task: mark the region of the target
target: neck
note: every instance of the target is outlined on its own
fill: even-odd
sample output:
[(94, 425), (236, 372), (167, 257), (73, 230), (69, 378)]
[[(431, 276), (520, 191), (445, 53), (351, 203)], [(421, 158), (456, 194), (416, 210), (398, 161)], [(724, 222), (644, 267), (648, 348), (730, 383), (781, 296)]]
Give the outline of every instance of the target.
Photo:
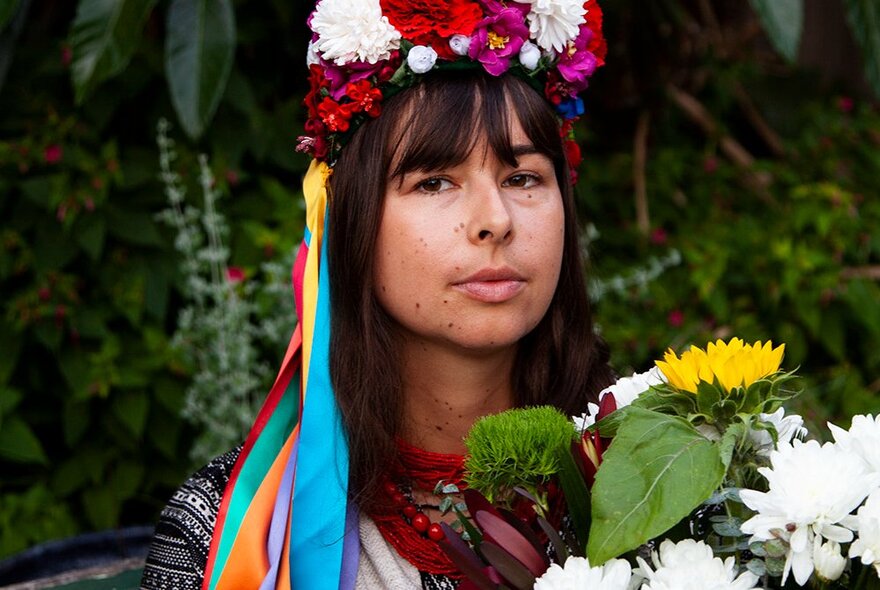
[(513, 404), (511, 376), (516, 349), (511, 347), (497, 351), (474, 354), (464, 354), (460, 351), (421, 342), (403, 346), (403, 364), (404, 427), (403, 437), (413, 445), (432, 452), (464, 454), (465, 449), (463, 441), (475, 420), (483, 416), (500, 412), (511, 408)]

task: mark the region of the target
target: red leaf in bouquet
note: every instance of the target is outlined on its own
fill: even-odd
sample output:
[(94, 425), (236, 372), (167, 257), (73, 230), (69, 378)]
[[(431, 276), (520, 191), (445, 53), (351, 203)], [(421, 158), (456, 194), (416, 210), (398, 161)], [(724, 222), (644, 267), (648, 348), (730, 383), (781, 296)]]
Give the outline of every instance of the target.
[(563, 565), (570, 554), (569, 548), (556, 529), (545, 519), (539, 517), (538, 520), (539, 525), (548, 538), (555, 551), (558, 565)]
[[(513, 527), (519, 533), (535, 548), (538, 554), (544, 557), (544, 567), (549, 567), (549, 562), (544, 553), (544, 545), (535, 532), (529, 525), (514, 513), (510, 511), (501, 509), (502, 515), (507, 523)], [(533, 520), (537, 520), (537, 515), (533, 513), (535, 517)]]
[[(456, 562), (464, 560), (466, 567), (480, 570), (485, 566), (474, 551), (449, 524), (441, 521), (440, 525), (445, 535), (445, 540), (440, 543), (445, 544), (447, 547), (458, 554), (459, 559), (454, 559)], [(465, 570), (461, 566), (460, 569)]]
[[(441, 548), (464, 575), (473, 587), (479, 590), (496, 590), (497, 584), (484, 571), (485, 566), (476, 554), (446, 522), (439, 523), (445, 534), (446, 538), (438, 543)], [(460, 590), (467, 587), (462, 584)]]
[(578, 448), (578, 455), (582, 462), (580, 466), (582, 468), (588, 487), (592, 488), (595, 478), (596, 473), (602, 461), (603, 445), (598, 429), (592, 432), (585, 430)]
[(617, 408), (616, 399), (613, 394), (609, 392), (603, 396), (599, 404), (599, 410), (596, 419), (597, 422), (614, 412)]
[[(487, 544), (497, 546), (524, 567), (536, 577), (542, 575), (549, 565), (545, 557), (515, 528), (496, 515), (479, 509), (475, 515), (475, 519), (486, 536), (491, 537), (494, 542), (483, 541), (480, 546), (480, 550), (487, 559), (489, 559), (484, 550)], [(491, 564), (497, 568), (502, 575), (509, 579), (503, 570), (490, 560)]]
[(489, 502), (481, 493), (471, 488), (463, 490), (462, 496), (470, 514), (476, 514), (477, 511), (485, 511), (495, 515), (500, 518), (503, 517), (496, 507)]
[[(486, 559), (504, 578), (509, 583), (519, 590), (532, 590), (537, 576), (531, 573), (515, 558), (506, 551), (494, 543), (484, 541), (479, 548)], [(538, 576), (543, 575), (542, 571)]]

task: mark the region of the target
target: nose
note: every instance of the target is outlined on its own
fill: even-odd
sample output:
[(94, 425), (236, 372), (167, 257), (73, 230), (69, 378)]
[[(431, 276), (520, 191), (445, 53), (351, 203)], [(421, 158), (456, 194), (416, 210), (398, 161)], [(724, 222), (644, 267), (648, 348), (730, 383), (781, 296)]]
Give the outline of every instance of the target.
[(468, 199), (471, 203), (471, 212), (468, 230), (468, 237), (474, 243), (501, 243), (510, 240), (513, 236), (513, 221), (509, 207), (505, 200), (501, 190), (494, 182), (484, 182), (475, 187)]

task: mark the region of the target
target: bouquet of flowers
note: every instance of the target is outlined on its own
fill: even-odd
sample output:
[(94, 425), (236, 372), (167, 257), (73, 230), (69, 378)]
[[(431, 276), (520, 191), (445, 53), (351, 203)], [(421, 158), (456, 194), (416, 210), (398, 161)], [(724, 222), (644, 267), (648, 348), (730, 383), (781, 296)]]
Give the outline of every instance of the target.
[(829, 423), (834, 442), (808, 440), (801, 416), (785, 414), (782, 404), (796, 395), (793, 373), (780, 370), (785, 345), (747, 344), (736, 338), (677, 354), (670, 350), (649, 372), (622, 379), (600, 394), (600, 402), (574, 421), (549, 407), (518, 409), (481, 419), (469, 434), (464, 505), (450, 504), (460, 517), (455, 527), (446, 525), (442, 547), (467, 577), (461, 590), (476, 588), (646, 590), (792, 588), (880, 588), (880, 416), (855, 416), (848, 431)]

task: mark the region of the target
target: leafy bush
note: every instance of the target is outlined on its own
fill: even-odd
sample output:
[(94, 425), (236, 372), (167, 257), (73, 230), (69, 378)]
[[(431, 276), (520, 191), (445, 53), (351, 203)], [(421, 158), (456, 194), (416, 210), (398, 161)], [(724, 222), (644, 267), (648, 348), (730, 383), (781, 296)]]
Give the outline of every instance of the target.
[[(173, 113), (159, 59), (164, 41), (157, 10), (147, 16), (143, 37), (128, 63), (111, 79), (97, 83), (79, 108), (71, 90), (71, 50), (66, 38), (76, 7), (23, 2), (16, 6), (28, 13), (0, 23), (0, 44), (12, 61), (0, 93), (0, 288), (0, 473), (0, 557), (36, 542), (85, 530), (153, 521), (172, 491), (196, 466), (189, 454), (203, 428), (180, 417), (197, 368), (172, 343), (180, 311), (185, 303), (185, 279), (174, 249), (174, 233), (155, 217), (167, 205), (159, 175), (155, 130), (160, 116)], [(298, 64), (306, 42), (278, 42), (303, 25), (304, 16), (285, 6), (251, 6), (238, 22), (238, 57), (211, 126), (196, 147), (180, 141), (175, 169), (184, 185), (195, 190), (199, 166), (196, 151), (210, 154), (216, 190), (226, 196), (223, 213), (236, 221), (229, 231), (230, 265), (242, 269), (244, 277), (264, 277), (263, 264), (287, 260), (303, 232), (298, 179), (308, 163), (293, 154), (299, 99), (275, 59)], [(275, 367), (284, 349), (258, 349), (263, 365)], [(277, 309), (275, 333), (291, 328), (296, 318)], [(262, 291), (253, 305), (265, 311), (275, 306), (275, 295)], [(275, 288), (286, 292), (285, 270)], [(225, 440), (243, 436), (240, 427)]]
[(697, 142), (660, 143), (647, 168), (651, 197), (653, 230), (646, 236), (631, 224), (632, 213), (602, 195), (619, 194), (633, 168), (628, 153), (590, 161), (586, 178), (593, 198), (586, 204), (602, 238), (593, 244), (594, 271), (600, 278), (619, 273), (651, 256), (661, 256), (671, 248), (681, 253), (682, 264), (668, 269), (655, 280), (630, 289), (626, 296), (607, 294), (598, 304), (599, 321), (619, 366), (642, 369), (668, 345), (679, 348), (691, 342), (736, 335), (748, 340), (767, 339), (786, 343), (787, 366), (801, 366), (801, 374), (829, 384), (822, 389), (808, 389), (803, 411), (816, 420), (877, 410), (880, 367), (880, 288), (877, 283), (880, 258), (880, 154), (880, 112), (866, 104), (850, 112), (831, 102), (812, 102), (804, 112), (801, 131), (786, 142), (786, 158), (763, 160), (755, 167), (773, 179), (771, 184), (758, 190), (743, 184), (744, 172)]

